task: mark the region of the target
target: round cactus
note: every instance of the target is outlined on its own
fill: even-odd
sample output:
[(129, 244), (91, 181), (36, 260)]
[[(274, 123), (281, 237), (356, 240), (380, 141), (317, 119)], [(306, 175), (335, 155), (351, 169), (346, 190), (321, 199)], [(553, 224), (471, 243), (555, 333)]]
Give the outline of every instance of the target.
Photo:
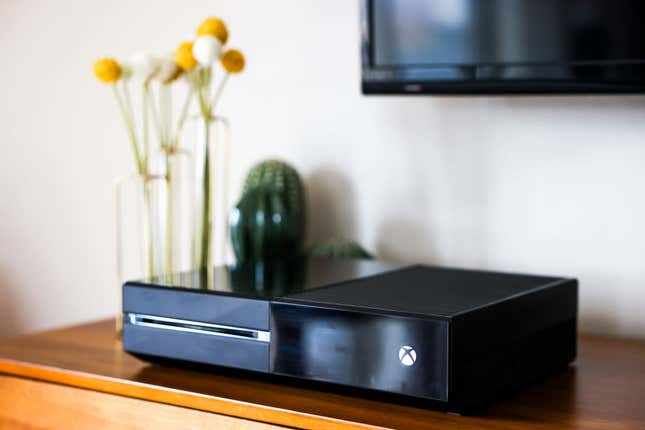
[(238, 262), (290, 257), (302, 255), (304, 238), (304, 219), (302, 211), (293, 208), (288, 197), (283, 191), (267, 186), (260, 186), (248, 190), (242, 197), (232, 212), (230, 218), (230, 232), (233, 249)]
[(300, 176), (295, 168), (285, 162), (278, 160), (266, 160), (254, 165), (248, 173), (244, 182), (242, 195), (244, 195), (252, 189), (260, 187), (270, 187), (285, 194), (287, 203), (290, 209), (295, 212), (301, 212), (304, 217), (305, 205), (304, 188)]
[(304, 188), (298, 172), (287, 163), (277, 160), (267, 160), (257, 164), (249, 171), (244, 182), (242, 196), (231, 215), (230, 224), (231, 238), (234, 252), (238, 261), (247, 261), (298, 256), (303, 254), (305, 223), (305, 205)]
[(314, 244), (309, 248), (308, 253), (309, 256), (333, 258), (373, 259), (372, 255), (355, 242), (350, 240), (334, 239), (330, 239), (318, 242)]

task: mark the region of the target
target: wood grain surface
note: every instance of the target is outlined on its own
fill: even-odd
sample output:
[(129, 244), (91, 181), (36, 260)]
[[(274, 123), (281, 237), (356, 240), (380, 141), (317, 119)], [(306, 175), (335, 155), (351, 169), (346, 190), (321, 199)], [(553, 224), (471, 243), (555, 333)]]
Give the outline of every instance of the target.
[[(114, 339), (114, 322), (109, 320), (30, 335), (0, 342), (0, 373), (107, 393), (290, 427), (318, 429), (342, 429), (379, 427), (409, 429), (609, 429), (645, 429), (645, 342), (590, 336), (580, 337), (578, 358), (574, 365), (550, 378), (488, 408), (476, 416), (457, 416), (422, 408), (339, 393), (330, 388), (324, 391), (220, 373), (194, 371), (145, 363), (123, 352), (120, 343)], [(12, 396), (6, 388), (0, 396)]]
[(16, 377), (0, 375), (0, 430), (59, 429), (143, 430), (150, 429), (161, 430), (184, 429), (277, 430), (286, 428), (263, 423), (185, 408), (55, 384)]

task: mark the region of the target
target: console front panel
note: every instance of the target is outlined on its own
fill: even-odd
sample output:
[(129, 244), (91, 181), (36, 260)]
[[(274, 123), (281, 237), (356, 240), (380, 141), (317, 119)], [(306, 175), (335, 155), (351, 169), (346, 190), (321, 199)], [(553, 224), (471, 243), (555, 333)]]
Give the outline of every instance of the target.
[(269, 301), (221, 294), (208, 294), (197, 290), (192, 291), (162, 286), (139, 284), (135, 282), (125, 283), (123, 290), (123, 312), (151, 315), (162, 317), (185, 319), (207, 323), (228, 325), (263, 330), (269, 330)]
[(270, 369), (272, 373), (369, 389), (385, 391), (442, 401), (448, 401), (448, 322), (444, 320), (415, 318), (350, 311), (288, 303), (275, 303), (271, 303), (271, 334)]
[(225, 326), (193, 321), (130, 313), (124, 315), (123, 338), (123, 349), (131, 353), (164, 358), (264, 372), (268, 372), (270, 335), (267, 331), (230, 326)]

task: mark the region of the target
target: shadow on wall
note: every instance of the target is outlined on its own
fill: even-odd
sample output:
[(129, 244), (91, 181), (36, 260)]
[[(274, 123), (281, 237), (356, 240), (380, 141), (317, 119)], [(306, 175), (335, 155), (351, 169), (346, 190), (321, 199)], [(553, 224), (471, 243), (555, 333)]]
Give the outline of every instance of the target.
[[(397, 175), (404, 175), (406, 179), (398, 191), (392, 194), (392, 204), (402, 209), (383, 221), (380, 226), (377, 246), (378, 254), (386, 260), (458, 265), (484, 265), (488, 256), (488, 233), (490, 220), (488, 214), (488, 177), (490, 168), (487, 157), (490, 143), (486, 101), (478, 99), (449, 99), (441, 98), (413, 106), (412, 110), (391, 109), (383, 119), (388, 122), (389, 129), (399, 131), (397, 138), (397, 149), (403, 158), (397, 166)], [(415, 121), (432, 121), (428, 126), (432, 131), (427, 140), (418, 138), (418, 129), (409, 126), (410, 119), (419, 116)], [(441, 235), (432, 233), (441, 231)]]
[(619, 322), (611, 315), (590, 311), (588, 311), (583, 314), (579, 314), (578, 321), (578, 331), (584, 333), (607, 334), (614, 334), (622, 332)]
[(353, 239), (356, 232), (356, 212), (353, 188), (350, 181), (341, 171), (334, 167), (322, 167), (315, 170), (306, 178), (305, 183), (307, 199), (307, 237), (308, 243), (333, 238), (342, 238)]
[[(509, 110), (518, 121), (530, 121), (537, 130), (551, 127), (554, 119), (561, 121), (564, 114), (567, 120), (604, 127), (605, 123), (598, 120), (597, 112), (617, 114), (625, 126), (640, 121), (645, 100), (638, 96), (617, 96), (561, 97), (547, 96), (543, 97), (447, 97), (409, 100), (404, 104), (393, 103), (380, 106), (378, 121), (386, 126), (397, 146), (396, 174), (405, 181), (398, 181), (396, 190), (390, 189), (387, 197), (394, 206), (400, 209), (396, 215), (386, 215), (379, 226), (376, 252), (382, 258), (397, 261), (417, 261), (460, 266), (490, 266), (495, 257), (496, 238), (495, 233), (503, 228), (490, 205), (491, 193), (490, 180), (495, 178), (497, 162), (507, 169), (509, 161), (499, 150), (499, 128), (508, 125)], [(427, 138), (420, 138), (418, 124), (426, 121), (428, 132)]]
[[(628, 334), (629, 328), (623, 325), (621, 319), (622, 313), (615, 311), (621, 307), (621, 303), (624, 298), (620, 292), (624, 287), (624, 283), (628, 282), (633, 283), (638, 283), (638, 279), (622, 281), (608, 274), (604, 275), (597, 275), (588, 277), (582, 276), (578, 278), (579, 284), (579, 307), (578, 326), (579, 332), (602, 334), (616, 334), (621, 333), (628, 336), (642, 337), (639, 333)], [(604, 290), (608, 291), (612, 289), (613, 293), (600, 295), (599, 292)]]
[(376, 247), (378, 258), (388, 261), (411, 263), (435, 263), (437, 258), (435, 251), (435, 244), (431, 241), (424, 238), (432, 238), (432, 232), (429, 226), (421, 223), (416, 223), (412, 220), (402, 216), (395, 219), (389, 219), (380, 224), (378, 240)]
[(0, 269), (0, 279), (4, 284), (0, 285), (0, 294), (2, 295), (0, 298), (0, 339), (13, 336), (22, 331), (22, 327), (18, 312), (19, 308), (18, 304), (12, 297), (10, 287), (4, 282), (7, 282), (7, 276), (4, 276), (5, 272)]
[(568, 112), (594, 112), (600, 110), (614, 110), (618, 112), (638, 110), (641, 111), (645, 106), (645, 99), (639, 95), (595, 95), (583, 96), (579, 95), (575, 96), (555, 96), (510, 97), (500, 97), (495, 99), (501, 105), (512, 109), (521, 108), (525, 108), (530, 109), (531, 113), (541, 110), (548, 112), (553, 112), (554, 110), (560, 110)]

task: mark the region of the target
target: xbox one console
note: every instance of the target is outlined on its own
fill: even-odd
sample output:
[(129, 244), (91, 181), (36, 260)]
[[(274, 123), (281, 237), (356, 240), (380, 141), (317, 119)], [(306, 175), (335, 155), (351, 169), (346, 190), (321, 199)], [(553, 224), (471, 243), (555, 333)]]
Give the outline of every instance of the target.
[(510, 274), (415, 265), (402, 265), (360, 260), (299, 259), (251, 263), (169, 275), (141, 281), (126, 282), (123, 288), (123, 347), (128, 352), (148, 360), (172, 360), (261, 373), (299, 380), (350, 387), (366, 393), (384, 392), (425, 400), (429, 405), (455, 412), (462, 412), (487, 403), (567, 365), (576, 356), (577, 280), (567, 278)]

